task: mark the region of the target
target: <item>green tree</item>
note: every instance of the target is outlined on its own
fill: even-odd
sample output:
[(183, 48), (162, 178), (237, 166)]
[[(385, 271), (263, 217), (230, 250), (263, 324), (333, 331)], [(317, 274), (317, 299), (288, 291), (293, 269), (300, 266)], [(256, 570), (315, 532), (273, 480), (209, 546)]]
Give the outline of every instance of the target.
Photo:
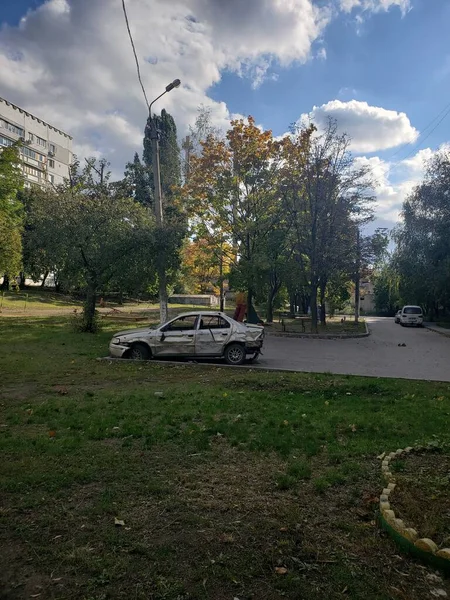
[(409, 196), (403, 205), (403, 224), (398, 227), (394, 237), (397, 243), (393, 259), (393, 263), (399, 275), (399, 289), (401, 297), (408, 303), (420, 304), (433, 319), (450, 310), (450, 151), (441, 151), (428, 164), (424, 180)]
[(18, 195), (23, 187), (23, 178), (20, 155), (20, 144), (15, 144), (2, 149), (0, 153), (0, 273), (4, 274), (3, 287), (7, 287), (9, 279), (19, 273), (22, 261), (22, 246), (21, 235), (23, 223), (23, 207)]
[(202, 229), (221, 240), (225, 240), (233, 250), (233, 279), (247, 288), (249, 305), (258, 286), (260, 255), (263, 250), (265, 241), (279, 218), (278, 210), (276, 180), (279, 161), (279, 145), (273, 138), (271, 131), (262, 131), (256, 126), (253, 118), (249, 117), (247, 123), (244, 119), (232, 121), (225, 140), (209, 135), (202, 145), (202, 154), (192, 159), (190, 176), (184, 187), (184, 196), (189, 205), (191, 218), (195, 224), (200, 224)]
[(293, 131), (293, 136), (284, 140), (284, 160), (280, 180), (280, 188), (286, 213), (292, 224), (299, 263), (303, 263), (307, 269), (307, 278), (309, 283), (312, 330), (317, 331), (318, 317), (317, 302), (319, 288), (324, 301), (328, 281), (333, 277), (334, 272), (342, 270), (342, 257), (347, 257), (347, 267), (350, 268), (352, 259), (348, 251), (351, 237), (350, 232), (359, 223), (368, 221), (371, 217), (372, 186), (367, 168), (356, 168), (349, 150), (350, 141), (347, 135), (338, 133), (336, 123), (330, 120), (326, 129), (322, 134), (313, 135), (315, 127)]
[(149, 174), (147, 167), (141, 161), (136, 151), (133, 161), (126, 164), (124, 177), (121, 181), (110, 184), (116, 190), (116, 194), (132, 198), (144, 206), (153, 206), (153, 191), (150, 187)]
[(93, 332), (96, 328), (95, 317), (97, 296), (111, 285), (128, 284), (131, 273), (134, 277), (139, 273), (140, 282), (151, 282), (154, 277), (154, 266), (156, 250), (154, 231), (154, 221), (147, 209), (133, 199), (120, 197), (115, 194), (115, 188), (110, 186), (106, 162), (90, 160), (82, 171), (77, 162), (72, 166), (69, 179), (55, 190), (46, 189), (35, 194), (29, 208), (29, 248), (41, 249), (45, 254), (49, 267), (55, 268), (67, 287), (81, 287), (85, 294), (83, 330)]
[(377, 312), (391, 316), (400, 308), (401, 302), (399, 287), (399, 276), (396, 270), (391, 257), (374, 273), (374, 293), (375, 305)]
[[(163, 109), (160, 116), (153, 115), (159, 135), (161, 187), (162, 195), (163, 217), (163, 226), (156, 231), (158, 251), (156, 259), (158, 276), (160, 284), (160, 297), (161, 305), (167, 307), (167, 287), (176, 282), (180, 264), (180, 254), (187, 229), (187, 222), (184, 209), (179, 200), (179, 193), (181, 182), (181, 172), (180, 153), (177, 141), (177, 130), (173, 117)], [(148, 173), (150, 189), (152, 193), (151, 205), (154, 210), (154, 177), (153, 168), (154, 160), (150, 135), (151, 127), (150, 116), (145, 129), (143, 158), (146, 169)], [(165, 290), (161, 295), (161, 287)]]
[[(169, 209), (174, 192), (181, 184), (181, 170), (180, 151), (177, 139), (177, 130), (175, 122), (172, 116), (163, 108), (160, 116), (154, 114), (152, 118), (156, 121), (156, 127), (159, 134), (160, 161), (161, 184), (163, 199), (163, 206), (166, 212)], [(145, 130), (143, 157), (144, 163), (148, 170), (150, 190), (152, 191), (152, 202), (154, 202), (153, 195), (154, 186), (153, 171), (153, 155), (150, 134), (150, 118), (149, 116)]]

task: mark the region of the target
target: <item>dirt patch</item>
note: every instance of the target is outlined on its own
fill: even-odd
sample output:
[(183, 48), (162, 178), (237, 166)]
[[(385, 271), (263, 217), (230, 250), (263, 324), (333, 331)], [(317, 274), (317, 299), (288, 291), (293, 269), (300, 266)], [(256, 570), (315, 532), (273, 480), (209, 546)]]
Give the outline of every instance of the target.
[[(398, 553), (390, 539), (376, 527), (374, 519), (379, 476), (377, 460), (363, 460), (360, 472), (345, 483), (337, 483), (319, 494), (315, 483), (328, 469), (324, 457), (310, 459), (311, 479), (297, 479), (289, 489), (281, 490), (277, 483), (280, 473), (286, 472), (286, 463), (276, 454), (256, 454), (233, 448), (219, 435), (209, 451), (191, 453), (169, 446), (146, 447), (100, 441), (92, 446), (93, 454), (101, 454), (101, 482), (74, 484), (57, 492), (6, 496), (2, 542), (8, 550), (6, 567), (0, 575), (5, 591), (3, 598), (125, 598), (178, 600), (243, 598), (260, 600), (346, 598), (421, 600), (431, 596), (430, 570)], [(114, 526), (115, 516), (124, 520), (124, 526)], [(444, 582), (443, 586), (450, 594), (450, 587)]]
[(420, 454), (411, 454), (399, 461), (394, 461), (393, 466), (396, 475), (397, 485), (393, 498), (393, 504), (395, 512), (410, 527), (416, 529), (421, 537), (432, 538), (440, 547), (450, 547), (450, 454), (425, 452)]

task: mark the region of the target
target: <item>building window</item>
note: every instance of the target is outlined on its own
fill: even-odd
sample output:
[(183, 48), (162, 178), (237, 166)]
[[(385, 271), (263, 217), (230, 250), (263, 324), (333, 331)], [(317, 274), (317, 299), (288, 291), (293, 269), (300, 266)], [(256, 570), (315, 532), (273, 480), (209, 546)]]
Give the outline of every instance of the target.
[(25, 136), (24, 135), (24, 129), (14, 125), (6, 121), (2, 120), (0, 120), (0, 125), (10, 131), (21, 137)]
[(0, 145), (5, 146), (9, 146), (13, 145), (14, 142), (11, 140), (0, 135)]
[(28, 137), (29, 141), (33, 143), (34, 141), (34, 135), (31, 133), (29, 133)]
[(48, 174), (48, 181), (52, 184), (54, 184), (54, 175), (50, 174)]
[(45, 162), (45, 156), (34, 151), (28, 147), (24, 146), (21, 151), (22, 151), (23, 155), (35, 160), (39, 160), (41, 162)]
[(49, 159), (48, 164), (50, 168), (54, 168), (55, 166), (55, 161), (53, 159)]
[(29, 175), (31, 175), (40, 179), (42, 174), (40, 173), (42, 172), (37, 169), (28, 165), (24, 165), (24, 172)]
[(55, 154), (56, 149), (54, 144), (49, 143), (51, 144), (49, 144), (49, 149), (51, 153)]
[(36, 135), (36, 140), (37, 144), (43, 147), (45, 147), (47, 146), (47, 142), (44, 139), (37, 136)]
[(29, 157), (29, 158), (37, 160), (37, 155), (34, 151), (29, 148), (25, 146), (22, 149), (22, 151), (23, 155)]

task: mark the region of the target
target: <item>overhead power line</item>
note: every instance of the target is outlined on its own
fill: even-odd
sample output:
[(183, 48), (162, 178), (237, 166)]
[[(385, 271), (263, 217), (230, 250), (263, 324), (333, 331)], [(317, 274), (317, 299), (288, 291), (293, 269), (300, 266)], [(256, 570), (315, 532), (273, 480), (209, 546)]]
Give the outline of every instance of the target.
[[(450, 112), (450, 103), (448, 103), (427, 125), (420, 133), (412, 150), (403, 158), (396, 161), (396, 163), (400, 162), (404, 160), (414, 153), (423, 143), (427, 139), (428, 139)], [(403, 151), (405, 144), (402, 144), (393, 154), (386, 159), (389, 163), (395, 157)], [(438, 121), (434, 128), (424, 137), (422, 137), (425, 133), (438, 119)]]
[(136, 64), (138, 78), (145, 100), (148, 109), (150, 108), (145, 89), (142, 80), (140, 70), (139, 62), (134, 43), (129, 24), (125, 2), (125, 0), (122, 0), (122, 6), (126, 24), (127, 29), (131, 44)]
[(432, 134), (439, 126), (450, 113), (450, 106), (449, 104), (446, 111), (436, 124), (422, 140), (405, 156), (403, 157), (402, 161), (406, 160), (407, 159), (418, 150), (425, 140), (427, 140)]

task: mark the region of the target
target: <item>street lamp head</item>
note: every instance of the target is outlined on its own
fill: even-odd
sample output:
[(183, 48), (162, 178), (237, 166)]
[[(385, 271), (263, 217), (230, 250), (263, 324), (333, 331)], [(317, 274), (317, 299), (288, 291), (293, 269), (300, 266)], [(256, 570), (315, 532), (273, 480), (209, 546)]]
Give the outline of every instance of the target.
[(181, 82), (179, 79), (175, 79), (174, 81), (167, 85), (165, 89), (167, 91), (165, 92), (170, 92), (171, 90), (180, 86)]

